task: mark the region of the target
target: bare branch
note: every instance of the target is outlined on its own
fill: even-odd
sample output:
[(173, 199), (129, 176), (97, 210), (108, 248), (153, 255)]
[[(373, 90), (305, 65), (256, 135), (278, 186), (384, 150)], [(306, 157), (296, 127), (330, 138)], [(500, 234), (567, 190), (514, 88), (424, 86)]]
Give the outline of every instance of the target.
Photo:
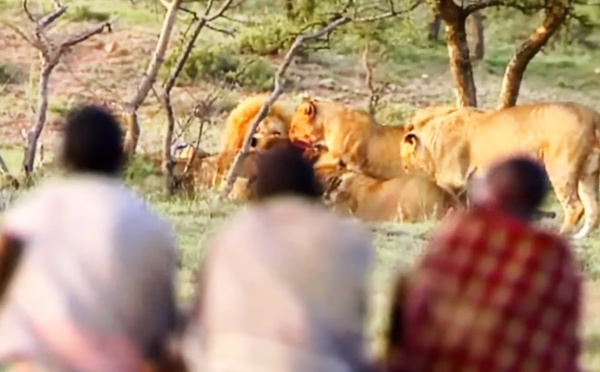
[(163, 63), (165, 55), (172, 32), (176, 22), (177, 11), (182, 0), (173, 0), (170, 3), (162, 2), (169, 5), (166, 12), (161, 29), (151, 60), (147, 67), (146, 72), (144, 77), (138, 86), (134, 95), (130, 100), (123, 105), (123, 118), (127, 126), (125, 138), (125, 146), (126, 152), (130, 155), (134, 154), (138, 143), (140, 128), (137, 118), (137, 110), (142, 105), (156, 80), (159, 70)]
[(387, 12), (379, 14), (372, 16), (361, 17), (352, 19), (355, 22), (370, 22), (379, 21), (384, 19), (396, 17), (404, 15), (410, 13), (425, 2), (425, 0), (416, 0), (410, 7), (402, 10), (397, 11), (394, 7), (393, 1), (390, 1), (390, 8)]
[(323, 37), (342, 25), (348, 23), (352, 20), (347, 17), (340, 17), (319, 30), (304, 35), (298, 36), (286, 54), (274, 77), (274, 88), (267, 101), (263, 105), (247, 131), (242, 147), (235, 157), (232, 165), (227, 175), (224, 196), (227, 197), (231, 191), (238, 174), (245, 159), (249, 153), (251, 141), (257, 129), (260, 122), (266, 117), (271, 106), (279, 97), (283, 92), (283, 79), (286, 71), (295, 56), (303, 47), (306, 42)]
[(83, 32), (77, 35), (71, 37), (61, 43), (61, 47), (68, 48), (73, 46), (86, 40), (95, 35), (102, 33), (106, 27), (108, 32), (112, 32), (111, 24), (109, 22), (99, 25), (92, 29)]
[(206, 24), (206, 27), (211, 30), (217, 32), (224, 34), (231, 37), (235, 36), (235, 33), (232, 31), (225, 29), (219, 28), (210, 24)]
[(369, 44), (367, 43), (364, 50), (362, 57), (363, 66), (365, 70), (366, 74), (365, 79), (365, 83), (369, 92), (369, 99), (368, 110), (371, 115), (375, 115), (380, 98), (379, 89), (374, 88), (373, 79), (373, 70), (371, 65), (369, 61)]
[[(233, 0), (227, 0), (222, 4), (221, 8), (218, 9), (216, 13), (206, 19), (207, 22), (210, 22), (220, 17), (222, 17), (226, 10), (230, 7), (233, 2)], [(210, 9), (211, 8), (207, 7), (207, 11), (204, 16), (208, 16)], [(209, 4), (210, 5), (212, 4), (212, 0)]]
[(38, 24), (36, 31), (38, 33), (42, 32), (42, 31), (54, 22), (64, 14), (67, 10), (67, 6), (61, 6), (53, 12), (46, 16), (41, 19), (37, 22)]
[(214, 0), (209, 0), (207, 5), (205, 11), (204, 15), (207, 16), (210, 12), (211, 11), (214, 4)]
[(517, 9), (526, 14), (543, 9), (543, 5), (522, 5), (518, 3), (513, 1), (497, 0), (487, 0), (474, 3), (462, 8), (465, 15), (468, 15), (476, 11), (491, 7), (505, 7)]
[(31, 37), (24, 31), (14, 24), (6, 23), (7, 27), (8, 27), (20, 36), (29, 44), (33, 47), (38, 50), (40, 50), (43, 48), (40, 42)]
[(24, 0), (23, 3), (23, 8), (28, 18), (32, 23), (36, 23), (37, 21), (36, 19), (29, 10), (28, 7), (28, 0)]
[[(174, 111), (171, 102), (171, 91), (194, 47), (197, 39), (204, 26), (216, 29), (208, 25), (209, 20), (214, 20), (222, 16), (231, 5), (233, 0), (225, 0), (221, 6), (214, 15), (209, 16), (215, 0), (209, 0), (203, 16), (195, 19), (193, 31), (184, 48), (163, 86), (163, 91), (160, 100), (165, 110), (167, 117), (167, 124), (163, 141), (163, 165), (166, 175), (166, 183), (169, 194), (172, 194), (175, 185), (174, 180), (173, 169), (174, 165), (170, 150), (173, 142), (173, 134), (175, 127), (175, 122)], [(204, 124), (207, 120), (204, 116), (201, 120), (201, 126), (195, 149), (197, 149), (202, 136)], [(192, 159), (189, 159), (184, 170), (184, 174), (186, 174), (190, 166)], [(211, 106), (217, 96), (209, 100), (207, 105)]]

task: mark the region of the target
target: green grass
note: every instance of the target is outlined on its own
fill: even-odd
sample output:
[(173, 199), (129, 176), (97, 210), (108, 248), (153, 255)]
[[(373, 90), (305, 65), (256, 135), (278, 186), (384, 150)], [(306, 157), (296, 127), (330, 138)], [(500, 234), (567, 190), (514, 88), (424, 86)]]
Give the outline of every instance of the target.
[[(448, 70), (447, 48), (442, 42), (426, 42), (424, 27), (395, 19), (377, 32), (381, 40), (372, 44), (372, 57), (376, 84), (386, 83), (396, 88), (384, 96), (378, 118), (387, 123), (400, 123), (407, 112), (415, 110), (414, 102), (453, 103), (452, 82)], [(212, 233), (244, 206), (220, 200), (214, 192), (208, 190), (194, 199), (176, 198), (167, 199), (161, 192), (162, 180), (154, 170), (142, 163), (136, 163), (127, 182), (145, 196), (151, 203), (175, 228), (180, 249), (181, 267), (178, 278), (180, 298), (183, 304), (192, 297), (194, 271), (201, 261), (206, 244)], [(594, 74), (593, 70), (600, 67), (600, 51), (574, 46), (557, 45), (554, 50), (537, 56), (527, 70), (521, 96), (525, 100), (565, 99), (588, 103), (600, 111), (600, 74)], [(331, 49), (310, 53), (307, 59), (311, 64), (300, 77), (297, 66), (290, 69), (288, 76), (294, 81), (292, 96), (304, 92), (347, 98), (353, 103), (359, 100), (357, 92), (365, 92), (364, 86), (357, 76), (360, 69), (360, 53), (364, 44), (364, 35), (349, 34), (350, 27), (339, 29), (334, 35)], [(409, 268), (422, 253), (427, 235), (436, 224), (428, 222), (420, 224), (372, 224), (376, 258), (372, 279), (371, 316), (367, 327), (375, 342), (385, 326), (385, 312), (391, 279), (397, 271)], [(474, 68), (481, 102), (485, 105), (495, 104), (505, 66), (516, 49), (516, 40), (527, 21), (524, 17), (490, 12), (485, 25), (486, 54), (484, 60)], [(135, 0), (135, 5), (123, 0), (77, 0), (65, 3), (70, 5), (66, 22), (79, 23), (94, 23), (115, 18), (114, 29), (157, 36), (164, 10), (151, 1)], [(590, 370), (600, 370), (600, 286), (592, 281), (600, 278), (600, 233), (596, 233), (576, 245), (578, 257), (593, 293), (598, 292), (587, 305), (594, 310), (586, 318), (583, 329), (586, 339), (585, 366)], [(187, 98), (185, 103), (175, 101), (175, 107), (179, 115), (202, 94), (218, 89), (224, 91), (221, 101), (236, 102), (240, 94), (238, 90), (218, 86), (204, 76), (196, 76), (193, 83), (173, 93), (174, 99)], [(154, 115), (140, 115), (143, 121), (141, 143), (143, 150), (156, 150), (160, 144), (164, 122), (164, 115), (151, 93), (142, 109), (159, 113)], [(30, 115), (35, 102), (28, 102), (34, 95), (37, 72), (29, 66), (17, 66), (29, 75), (29, 81), (18, 80), (26, 93), (16, 100), (11, 94), (0, 95), (0, 111)], [(222, 47), (228, 54), (243, 35), (244, 25), (220, 22), (219, 26), (236, 31), (236, 37), (231, 37), (209, 30), (203, 31), (197, 44), (196, 52)], [(236, 18), (249, 18), (268, 27), (273, 20), (265, 10), (275, 4), (268, 0), (251, 0), (235, 10)], [(58, 115), (80, 99), (80, 95), (54, 91), (50, 103), (50, 114)], [(14, 174), (19, 172), (23, 151), (21, 147), (8, 147), (0, 145), (0, 151)], [(202, 146), (211, 151), (216, 149), (222, 124), (222, 115), (210, 129)], [(0, 0), (1, 18), (11, 18), (21, 12), (21, 2), (9, 0)], [(316, 82), (325, 78), (335, 80), (335, 87), (349, 86), (342, 92), (336, 88), (329, 92), (317, 91)], [(87, 67), (80, 77), (93, 83), (97, 80), (93, 66), (104, 67), (105, 60)], [(135, 56), (134, 68), (147, 65), (149, 52)], [(190, 17), (182, 12), (175, 35), (179, 34), (188, 24), (182, 21)], [(555, 200), (550, 197), (545, 208), (560, 211)], [(429, 12), (420, 9), (418, 16), (422, 21), (427, 19)], [(280, 60), (260, 57), (274, 65)], [(538, 25), (530, 21), (527, 28), (531, 30)], [(136, 46), (122, 45), (134, 53)], [(0, 57), (0, 66), (11, 66)], [(594, 41), (600, 41), (600, 33), (596, 32)], [(130, 81), (120, 75), (116, 80)], [(132, 89), (139, 82), (131, 80)]]

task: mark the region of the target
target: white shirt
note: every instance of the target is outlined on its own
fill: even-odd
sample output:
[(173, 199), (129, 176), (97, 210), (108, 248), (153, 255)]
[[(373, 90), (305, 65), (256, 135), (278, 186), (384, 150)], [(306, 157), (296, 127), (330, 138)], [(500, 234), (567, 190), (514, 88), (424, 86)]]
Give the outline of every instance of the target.
[(147, 208), (142, 200), (122, 185), (118, 179), (91, 175), (79, 175), (68, 179), (43, 185), (21, 200), (5, 214), (2, 227), (5, 232), (15, 235), (24, 240), (25, 250), (0, 312), (0, 362), (17, 356), (25, 356), (43, 363), (62, 365), (61, 369), (72, 368), (82, 371), (125, 371), (138, 369), (142, 352), (165, 334), (171, 325), (175, 310), (174, 278), (177, 268), (177, 254), (174, 238), (170, 228)]

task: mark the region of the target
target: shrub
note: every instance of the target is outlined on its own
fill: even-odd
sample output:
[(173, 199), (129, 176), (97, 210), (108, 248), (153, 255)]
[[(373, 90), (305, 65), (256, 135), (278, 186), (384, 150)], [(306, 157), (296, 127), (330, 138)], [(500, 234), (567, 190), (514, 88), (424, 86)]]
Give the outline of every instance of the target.
[(0, 62), (0, 84), (19, 84), (26, 80), (27, 80), (27, 72), (19, 66), (13, 64), (5, 63)]
[[(255, 90), (267, 90), (271, 89), (273, 85), (274, 69), (268, 61), (260, 57), (236, 54), (231, 48), (208, 48), (210, 49), (198, 50), (190, 55), (180, 75), (179, 82), (185, 84), (194, 84), (201, 80), (224, 85)], [(175, 52), (165, 62), (166, 71), (173, 67), (177, 57)]]
[(100, 23), (108, 21), (110, 17), (110, 13), (99, 12), (91, 10), (88, 6), (78, 6), (73, 9), (73, 11), (68, 11), (67, 16), (71, 21), (78, 22), (93, 22)]

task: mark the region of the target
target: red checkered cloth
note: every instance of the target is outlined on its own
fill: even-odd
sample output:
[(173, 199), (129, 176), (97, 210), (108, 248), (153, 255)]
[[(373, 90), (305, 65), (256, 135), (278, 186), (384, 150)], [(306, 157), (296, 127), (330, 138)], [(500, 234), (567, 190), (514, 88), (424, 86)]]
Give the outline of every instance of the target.
[(578, 360), (581, 348), (579, 333), (582, 279), (572, 254), (566, 243), (553, 234), (532, 227), (498, 210), (484, 208), (475, 210), (458, 212), (446, 220), (433, 237), (429, 248), (410, 280), (404, 312), (404, 344), (402, 348), (402, 371), (544, 371), (579, 372)]

